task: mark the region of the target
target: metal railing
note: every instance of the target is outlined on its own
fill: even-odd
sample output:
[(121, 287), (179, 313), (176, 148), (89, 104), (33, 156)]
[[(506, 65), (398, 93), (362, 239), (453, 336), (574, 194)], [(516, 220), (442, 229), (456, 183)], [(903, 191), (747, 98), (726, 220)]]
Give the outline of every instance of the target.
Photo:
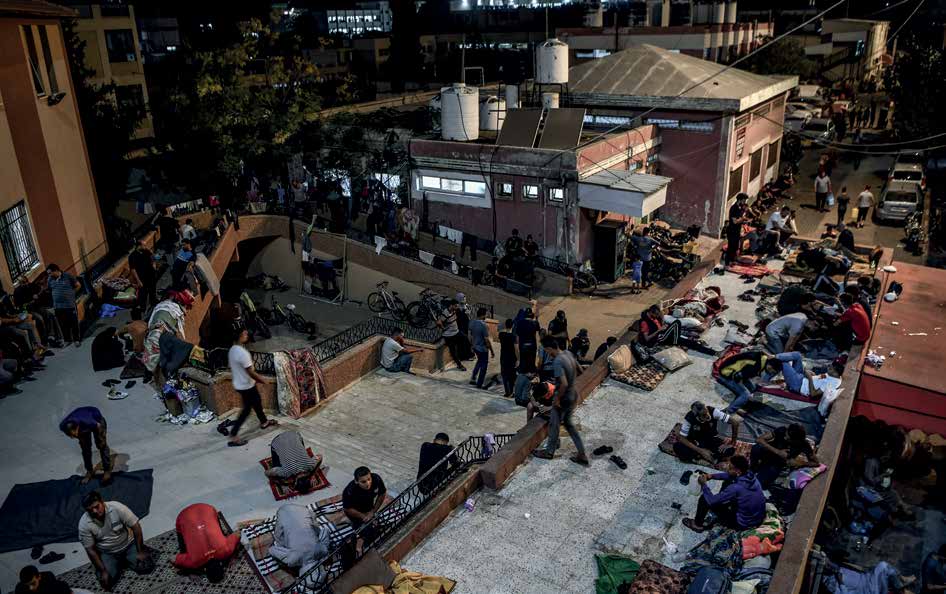
[[(279, 594), (328, 594), (331, 590), (331, 585), (347, 570), (345, 560), (350, 568), (368, 551), (380, 548), (416, 514), (448, 487), (451, 482), (473, 465), (483, 463), (511, 440), (516, 434), (500, 434), (494, 436), (495, 448), (487, 449), (484, 436), (472, 436), (456, 446), (451, 452), (386, 505), (369, 521), (344, 538), (326, 557), (319, 565), (300, 575), (294, 584), (279, 591)], [(312, 586), (305, 583), (309, 576), (325, 568), (329, 566), (324, 583)], [(358, 539), (364, 539), (361, 556), (356, 554), (355, 546)]]

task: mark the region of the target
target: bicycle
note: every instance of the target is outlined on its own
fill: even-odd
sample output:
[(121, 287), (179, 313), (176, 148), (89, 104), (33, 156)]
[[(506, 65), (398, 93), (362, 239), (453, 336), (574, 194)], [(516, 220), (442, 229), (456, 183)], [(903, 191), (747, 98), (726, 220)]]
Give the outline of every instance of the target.
[(405, 320), (408, 315), (407, 309), (402, 300), (398, 296), (398, 292), (387, 291), (388, 281), (383, 281), (375, 285), (379, 290), (368, 295), (367, 301), (369, 309), (375, 313), (381, 313), (390, 312), (395, 319), (400, 320)]
[(243, 314), (243, 324), (250, 333), (252, 339), (258, 337), (264, 339), (268, 339), (272, 337), (270, 329), (258, 311), (255, 304), (250, 296), (244, 291), (240, 296), (240, 303)]
[(407, 320), (410, 325), (417, 328), (428, 328), (432, 327), (437, 319), (443, 315), (442, 297), (429, 289), (423, 289), (420, 294), (420, 300), (410, 303), (407, 307)]
[(304, 333), (308, 335), (309, 340), (315, 340), (317, 331), (317, 325), (313, 322), (308, 321), (302, 316), (295, 312), (295, 305), (291, 304), (286, 304), (285, 310), (276, 300), (274, 295), (270, 298), (272, 303), (271, 314), (277, 324), (283, 323), (287, 323), (291, 329), (297, 332)]

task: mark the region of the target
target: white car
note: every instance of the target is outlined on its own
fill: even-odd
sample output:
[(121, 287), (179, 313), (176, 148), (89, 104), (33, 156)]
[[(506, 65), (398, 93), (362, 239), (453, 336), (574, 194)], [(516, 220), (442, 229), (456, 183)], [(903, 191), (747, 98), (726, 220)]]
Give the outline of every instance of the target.
[(814, 107), (808, 104), (799, 102), (791, 102), (786, 104), (785, 112), (787, 118), (789, 114), (808, 114), (808, 119), (820, 116), (820, 109)]
[(800, 132), (808, 122), (812, 119), (810, 113), (797, 111), (792, 113), (786, 113), (783, 126), (786, 129), (793, 132)]
[(920, 190), (925, 192), (926, 188), (926, 175), (922, 164), (898, 159), (892, 167), (888, 175), (888, 182), (902, 182), (915, 184), (919, 186)]

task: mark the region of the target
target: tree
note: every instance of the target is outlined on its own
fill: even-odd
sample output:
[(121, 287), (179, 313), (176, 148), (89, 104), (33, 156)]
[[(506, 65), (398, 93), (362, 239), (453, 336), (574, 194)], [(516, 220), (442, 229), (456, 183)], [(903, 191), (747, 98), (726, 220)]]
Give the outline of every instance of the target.
[(239, 40), (226, 47), (202, 50), (187, 48), (177, 56), (174, 79), (157, 109), (160, 115), (162, 140), (169, 145), (167, 171), (189, 190), (201, 193), (221, 193), (226, 197), (245, 174), (252, 172), (261, 177), (281, 172), (290, 156), (301, 149), (299, 133), (305, 123), (315, 118), (321, 104), (316, 89), (318, 69), (302, 56), (299, 37), (292, 32), (279, 32), (255, 18), (241, 25)]
[(946, 69), (946, 55), (943, 50), (931, 45), (926, 45), (914, 38), (906, 40), (898, 54), (892, 67), (888, 68), (884, 77), (884, 83), (888, 93), (894, 104), (894, 131), (900, 139), (914, 139), (928, 136), (946, 131), (946, 116), (941, 109), (937, 108), (939, 100), (946, 95), (946, 79), (942, 76)]
[(131, 104), (120, 104), (115, 100), (115, 83), (95, 85), (92, 81), (97, 72), (87, 66), (85, 58), (86, 43), (78, 37), (74, 18), (62, 21), (64, 40), (80, 118), (84, 133), (92, 174), (106, 229), (106, 237), (111, 248), (117, 250), (122, 249), (127, 241), (127, 229), (116, 223), (115, 211), (119, 201), (125, 194), (130, 166), (126, 158), (131, 149), (135, 131), (145, 116), (142, 106)]
[[(800, 42), (791, 38), (785, 38), (769, 46), (738, 65), (738, 67), (760, 75), (798, 75), (800, 80), (809, 80), (817, 77), (817, 66), (815, 62), (805, 56), (804, 49)], [(765, 38), (761, 40), (762, 45), (770, 42), (771, 38)]]

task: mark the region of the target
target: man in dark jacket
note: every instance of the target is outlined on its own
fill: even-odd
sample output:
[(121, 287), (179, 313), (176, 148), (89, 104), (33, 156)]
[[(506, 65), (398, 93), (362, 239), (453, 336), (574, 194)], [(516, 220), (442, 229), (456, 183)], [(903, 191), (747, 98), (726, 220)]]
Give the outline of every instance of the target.
[[(713, 511), (719, 522), (731, 529), (741, 531), (759, 526), (765, 518), (765, 497), (761, 485), (749, 468), (749, 461), (743, 456), (738, 455), (731, 458), (728, 472), (713, 474), (700, 473), (698, 479), (702, 489), (694, 518), (683, 518), (683, 525), (698, 533), (702, 532), (709, 527), (705, 522), (708, 512)], [(707, 484), (709, 480), (724, 480), (723, 488), (715, 495)]]

